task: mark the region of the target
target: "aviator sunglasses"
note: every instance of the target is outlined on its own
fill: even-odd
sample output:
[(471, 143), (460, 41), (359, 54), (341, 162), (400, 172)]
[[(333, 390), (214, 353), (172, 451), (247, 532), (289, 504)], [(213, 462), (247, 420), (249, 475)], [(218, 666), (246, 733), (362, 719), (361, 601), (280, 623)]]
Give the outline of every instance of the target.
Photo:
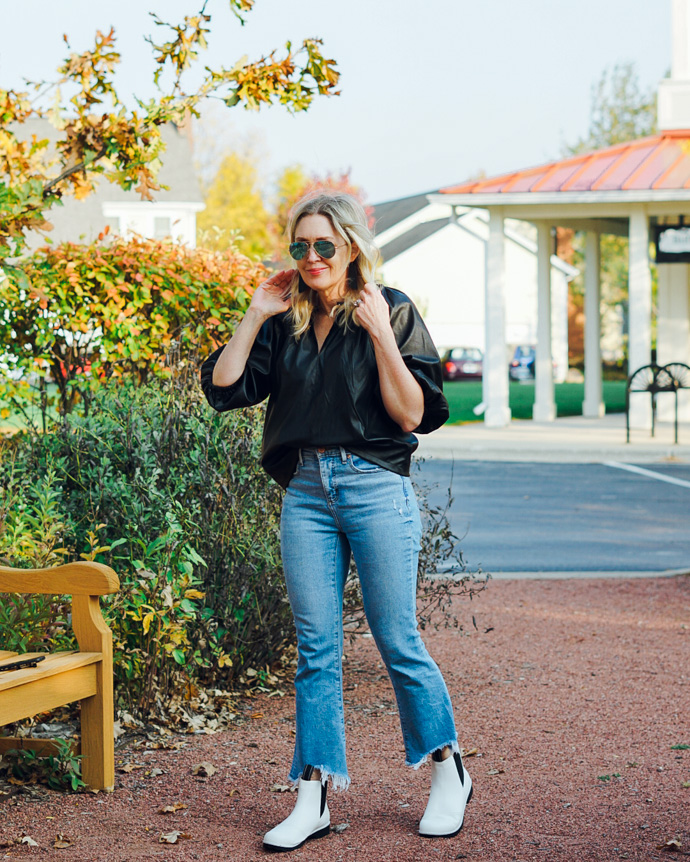
[(332, 242), (328, 240), (317, 240), (312, 243), (304, 241), (298, 241), (290, 243), (289, 248), (289, 254), (295, 260), (302, 260), (307, 254), (310, 246), (312, 246), (317, 255), (322, 258), (327, 259), (333, 258), (337, 249), (346, 243), (337, 246)]

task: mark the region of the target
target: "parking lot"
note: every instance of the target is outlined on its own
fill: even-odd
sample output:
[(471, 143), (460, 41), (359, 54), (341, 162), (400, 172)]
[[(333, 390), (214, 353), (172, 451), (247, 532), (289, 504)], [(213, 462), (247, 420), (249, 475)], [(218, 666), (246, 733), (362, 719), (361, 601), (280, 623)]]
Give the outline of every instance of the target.
[(525, 461), (471, 461), (436, 458), (425, 461), (420, 469), (421, 480), (437, 486), (430, 496), (434, 502), (442, 502), (449, 486), (455, 499), (448, 514), (454, 532), (462, 538), (461, 547), (468, 566), (497, 574), (513, 572), (660, 572), (690, 568), (690, 463), (628, 464), (624, 462), (590, 463), (545, 463)]

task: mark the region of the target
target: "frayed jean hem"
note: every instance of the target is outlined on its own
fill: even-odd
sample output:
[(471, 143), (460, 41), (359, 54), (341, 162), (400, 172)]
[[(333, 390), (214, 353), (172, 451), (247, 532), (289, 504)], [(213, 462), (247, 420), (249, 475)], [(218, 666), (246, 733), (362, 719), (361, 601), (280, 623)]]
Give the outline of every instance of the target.
[(450, 748), (452, 753), (460, 753), (460, 748), (456, 738), (441, 744), (433, 748), (418, 761), (414, 763), (406, 759), (405, 765), (411, 767), (415, 770), (419, 769), (423, 764), (427, 762), (433, 753), (446, 747)]
[[(324, 766), (315, 765), (314, 769), (319, 771), (321, 775), (320, 781), (323, 786), (330, 781), (333, 791), (344, 791), (348, 790), (351, 781), (349, 776), (335, 773), (329, 770)], [(296, 778), (289, 776), (288, 781), (295, 787), (297, 786), (302, 773), (299, 773)]]

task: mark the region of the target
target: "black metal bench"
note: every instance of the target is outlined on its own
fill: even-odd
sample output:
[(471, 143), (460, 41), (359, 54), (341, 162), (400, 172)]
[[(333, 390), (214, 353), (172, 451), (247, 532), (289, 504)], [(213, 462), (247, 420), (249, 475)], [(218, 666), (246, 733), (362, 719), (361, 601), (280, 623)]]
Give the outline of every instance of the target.
[(656, 414), (656, 400), (659, 393), (666, 392), (672, 392), (675, 398), (674, 431), (674, 442), (678, 444), (678, 391), (684, 389), (690, 389), (690, 366), (683, 363), (670, 363), (661, 367), (654, 362), (637, 369), (628, 379), (626, 389), (626, 442), (630, 443), (630, 397), (632, 393), (648, 392), (652, 400), (652, 418), (651, 437), (655, 436)]

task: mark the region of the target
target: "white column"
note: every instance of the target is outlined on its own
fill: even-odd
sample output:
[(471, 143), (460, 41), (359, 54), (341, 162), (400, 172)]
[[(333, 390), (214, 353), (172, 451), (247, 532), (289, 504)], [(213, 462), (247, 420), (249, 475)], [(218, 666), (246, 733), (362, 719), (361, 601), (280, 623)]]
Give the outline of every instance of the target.
[[(633, 373), (640, 367), (651, 362), (651, 325), (652, 287), (649, 263), (649, 236), (647, 215), (643, 204), (631, 208), (629, 224), (629, 310), (628, 358), (629, 374)], [(633, 428), (651, 428), (651, 396), (644, 394), (631, 395), (630, 423)]]
[(556, 418), (552, 356), (551, 307), (551, 234), (550, 224), (540, 221), (537, 226), (537, 337), (535, 368), (535, 402), (533, 406), (533, 417), (534, 421), (551, 422)]
[(585, 251), (585, 300), (584, 304), (585, 318), (584, 350), (585, 368), (583, 416), (589, 418), (598, 418), (604, 415), (605, 409), (602, 393), (602, 380), (600, 330), (600, 239), (598, 231), (587, 231)]
[[(658, 265), (657, 335), (658, 357), (657, 361), (661, 365), (678, 362), (690, 365), (690, 265), (677, 263)], [(657, 415), (660, 421), (674, 421), (674, 396), (662, 393), (657, 398)], [(678, 394), (679, 421), (690, 422), (690, 390), (681, 390)]]
[(485, 406), (484, 421), (488, 427), (504, 427), (510, 423), (511, 415), (509, 404), (508, 375), (508, 359), (506, 349), (505, 304), (505, 276), (504, 223), (503, 208), (490, 208), (489, 233), (486, 255), (485, 320), (485, 350), (483, 366), (483, 399)]

